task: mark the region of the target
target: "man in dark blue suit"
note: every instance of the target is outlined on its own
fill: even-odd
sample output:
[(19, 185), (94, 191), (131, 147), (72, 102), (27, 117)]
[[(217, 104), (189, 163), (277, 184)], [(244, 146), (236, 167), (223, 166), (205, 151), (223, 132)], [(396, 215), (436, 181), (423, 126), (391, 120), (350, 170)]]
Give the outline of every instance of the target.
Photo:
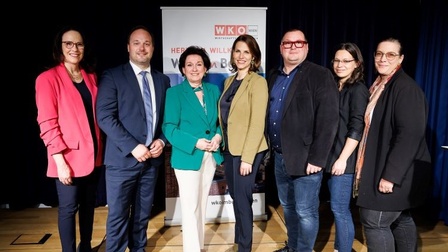
[(150, 63), (154, 50), (153, 37), (147, 28), (139, 26), (132, 29), (128, 38), (127, 47), (130, 61), (122, 65), (105, 71), (102, 76), (100, 82), (96, 107), (98, 124), (107, 136), (105, 155), (108, 214), (106, 229), (106, 251), (124, 252), (128, 246), (130, 251), (143, 251), (147, 244), (147, 229), (154, 197), (154, 192), (159, 170), (164, 166), (164, 155), (163, 150), (166, 140), (161, 130), (163, 115), (166, 89), (171, 85), (168, 77), (160, 72), (151, 68)]

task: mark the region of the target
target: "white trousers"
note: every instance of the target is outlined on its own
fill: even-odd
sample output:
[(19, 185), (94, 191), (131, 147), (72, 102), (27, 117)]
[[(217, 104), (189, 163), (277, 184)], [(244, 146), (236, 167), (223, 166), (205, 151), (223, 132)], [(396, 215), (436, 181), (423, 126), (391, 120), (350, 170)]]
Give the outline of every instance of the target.
[(204, 249), (205, 223), (207, 201), (210, 189), (216, 169), (216, 163), (211, 153), (209, 152), (205, 152), (200, 169), (198, 171), (190, 170), (182, 170), (176, 169), (174, 170), (179, 187), (179, 194), (181, 206), (183, 248), (183, 252), (199, 252)]

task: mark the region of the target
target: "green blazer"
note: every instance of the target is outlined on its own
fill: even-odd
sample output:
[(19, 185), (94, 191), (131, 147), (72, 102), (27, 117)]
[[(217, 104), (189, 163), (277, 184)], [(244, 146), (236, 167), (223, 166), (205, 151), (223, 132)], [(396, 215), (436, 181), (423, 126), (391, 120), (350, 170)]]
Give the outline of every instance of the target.
[[(188, 81), (186, 79), (178, 85), (170, 87), (167, 91), (166, 96), (164, 119), (162, 126), (162, 131), (169, 142), (172, 146), (171, 161), (171, 166), (176, 169), (187, 170), (199, 170), (203, 159), (204, 151), (194, 148), (199, 138), (211, 139), (217, 134), (222, 135), (218, 119), (218, 102), (220, 95), (220, 91), (217, 85), (209, 83), (203, 83), (203, 88), (205, 109), (201, 104), (195, 94)], [(219, 166), (223, 161), (223, 157), (219, 149), (212, 154), (216, 162)]]
[[(241, 156), (242, 161), (252, 164), (257, 153), (269, 149), (265, 135), (265, 124), (268, 101), (268, 88), (266, 79), (257, 73), (249, 72), (244, 78), (233, 99), (230, 107), (227, 124), (228, 143), (225, 143), (225, 149), (226, 147), (233, 156)], [(227, 91), (233, 81), (237, 75), (232, 75), (225, 80), (223, 93)], [(220, 115), (220, 125), (222, 119)]]

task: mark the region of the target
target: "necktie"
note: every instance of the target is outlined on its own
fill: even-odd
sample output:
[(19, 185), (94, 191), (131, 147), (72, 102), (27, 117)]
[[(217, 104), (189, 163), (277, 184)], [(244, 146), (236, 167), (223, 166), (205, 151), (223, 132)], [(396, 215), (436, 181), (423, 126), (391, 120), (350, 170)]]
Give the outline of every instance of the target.
[(152, 131), (153, 126), (152, 121), (153, 123), (153, 114), (152, 107), (151, 94), (149, 86), (149, 82), (146, 76), (147, 71), (142, 71), (141, 70), (140, 75), (142, 75), (143, 96), (143, 98), (146, 114), (146, 120), (148, 132), (146, 143), (146, 147), (147, 145), (148, 147), (152, 140), (153, 136), (153, 129)]

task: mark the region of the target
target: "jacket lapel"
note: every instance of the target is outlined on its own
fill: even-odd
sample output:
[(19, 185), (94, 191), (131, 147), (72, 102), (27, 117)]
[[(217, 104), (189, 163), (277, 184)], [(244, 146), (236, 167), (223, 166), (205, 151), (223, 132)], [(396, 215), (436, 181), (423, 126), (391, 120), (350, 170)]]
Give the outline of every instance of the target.
[(298, 72), (302, 71), (306, 71), (305, 69), (309, 68), (306, 61), (301, 64), (303, 65), (298, 68), (300, 69), (296, 69), (296, 74), (295, 72), (294, 78), (291, 82), (287, 92), (287, 94), (285, 98), (285, 102), (282, 113), (283, 113), (283, 117), (284, 116), (287, 110), (293, 99), (297, 89), (302, 82), (300, 79), (303, 75)]
[(146, 114), (144, 104), (143, 98), (137, 77), (136, 77), (134, 72), (130, 64), (130, 62), (123, 67), (123, 73), (126, 79), (127, 83), (131, 83), (130, 88), (134, 94), (135, 99), (137, 99), (139, 105), (138, 108), (141, 114), (146, 118)]
[[(63, 63), (61, 63), (57, 69), (58, 75), (62, 77), (62, 81), (60, 82), (63, 87), (70, 92), (70, 96), (69, 96), (73, 101), (70, 103), (75, 104), (83, 104), (81, 100), (82, 100), (82, 98), (80, 94), (74, 84), (68, 72)], [(76, 112), (76, 114), (85, 114), (85, 110), (83, 106), (80, 106), (74, 105), (73, 108)]]
[[(242, 81), (235, 94), (233, 98), (229, 112), (229, 116), (235, 108), (235, 104), (237, 104), (237, 102), (247, 90), (250, 82), (253, 76), (252, 73), (248, 73)], [(236, 78), (236, 74), (232, 81)]]
[[(155, 98), (156, 111), (160, 111), (160, 109), (162, 105), (162, 95), (158, 95), (160, 94), (163, 94), (162, 86), (163, 84), (163, 80), (162, 80), (160, 75), (152, 71), (152, 67), (151, 69), (151, 75), (153, 79), (154, 86)], [(159, 118), (159, 114), (157, 112), (156, 114), (156, 125), (158, 125)]]
[(214, 85), (212, 84), (204, 84), (203, 87), (204, 96), (203, 98), (205, 102), (206, 108), (206, 113), (203, 113), (205, 116), (206, 121), (208, 125), (213, 125), (216, 123), (217, 113), (217, 105), (218, 107), (217, 101), (213, 98), (215, 98), (213, 92), (209, 87), (209, 85)]
[[(193, 112), (203, 120), (208, 123), (208, 121), (206, 115), (204, 111), (204, 107), (202, 106), (187, 80), (185, 80), (181, 83), (182, 87), (182, 91), (186, 101), (187, 101), (188, 105), (192, 107), (193, 108)], [(204, 100), (207, 106), (207, 98), (205, 90), (203, 90), (204, 92)]]

